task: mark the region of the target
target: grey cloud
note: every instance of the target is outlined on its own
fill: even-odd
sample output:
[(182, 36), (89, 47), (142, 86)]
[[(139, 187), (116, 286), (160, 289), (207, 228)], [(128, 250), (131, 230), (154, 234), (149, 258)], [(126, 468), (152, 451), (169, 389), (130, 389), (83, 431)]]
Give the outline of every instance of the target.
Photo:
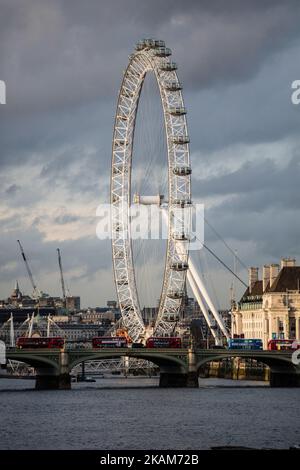
[[(219, 2), (164, 2), (159, 8), (146, 2), (126, 1), (127, 8), (123, 8), (119, 1), (110, 2), (109, 7), (101, 2), (90, 1), (88, 6), (76, 1), (68, 9), (68, 2), (38, 2), (30, 0), (26, 3), (3, 1), (9, 21), (5, 22), (2, 15), (0, 52), (3, 74), (11, 74), (12, 82), (7, 78), (11, 94), (8, 104), (0, 109), (1, 128), (0, 133), (1, 145), (0, 160), (7, 165), (42, 158), (46, 149), (49, 156), (49, 148), (60, 151), (59, 147), (70, 141), (92, 140), (100, 147), (103, 141), (109, 150), (115, 100), (121, 77), (121, 73), (133, 44), (138, 37), (139, 24), (144, 34), (145, 24), (157, 30), (164, 25), (166, 35), (170, 35), (169, 44), (173, 44), (181, 66), (180, 71), (187, 92), (191, 89), (202, 89), (209, 84), (216, 87), (217, 95), (204, 94), (195, 99), (195, 93), (186, 93), (190, 114), (191, 131), (194, 145), (221, 146), (234, 140), (249, 141), (274, 138), (285, 132), (295, 131), (300, 122), (295, 109), (291, 109), (289, 87), (297, 72), (295, 55), (291, 54), (290, 61), (294, 63), (294, 71), (286, 79), (286, 83), (276, 81), (277, 72), (269, 84), (264, 77), (265, 91), (252, 84), (252, 96), (247, 100), (248, 89), (231, 91), (221, 86), (222, 80), (248, 80), (272, 54), (280, 52), (283, 46), (293, 42), (295, 31), (291, 26), (297, 16), (297, 2), (251, 2), (251, 6), (241, 6), (239, 2), (227, 2), (226, 7)], [(69, 79), (64, 76), (65, 64), (63, 54), (68, 45), (70, 30), (78, 25), (89, 32), (69, 50), (68, 58), (70, 65), (67, 71)], [(235, 28), (244, 36), (247, 32), (254, 37), (245, 41), (239, 38)], [(93, 53), (99, 58), (99, 70), (93, 68)], [(248, 49), (254, 40), (258, 48), (250, 54)], [(257, 94), (264, 91), (265, 95), (255, 106)], [(47, 110), (31, 115), (32, 107)], [(132, 36), (132, 20), (137, 30), (137, 37)], [(225, 69), (208, 71), (213, 60), (214, 66)], [(238, 48), (240, 52), (229, 59), (228, 55)], [(113, 33), (107, 26), (112, 20), (115, 27)], [(32, 66), (31, 55), (36, 62), (37, 73)], [(189, 34), (194, 39), (188, 48), (187, 43)], [(266, 51), (262, 46), (264, 39), (269, 45)], [(214, 27), (219, 38), (215, 44)], [(82, 73), (88, 74), (88, 81), (82, 78)], [(188, 49), (194, 50), (197, 54), (187, 54)], [(234, 46), (227, 41), (227, 37), (234, 42)], [(51, 43), (57, 44), (52, 52)], [(229, 108), (231, 119), (226, 118)], [(266, 29), (264, 21), (271, 24)], [(280, 26), (280, 34), (274, 30)], [(121, 14), (114, 15), (118, 8)], [(275, 107), (282, 112), (275, 113)], [(51, 161), (44, 166), (51, 166)], [(289, 67), (288, 62), (283, 68)]]
[(9, 186), (5, 191), (6, 194), (10, 196), (12, 196), (16, 194), (16, 192), (20, 190), (21, 188), (21, 187), (15, 184), (13, 184)]
[(137, 40), (147, 32), (165, 39), (174, 50), (184, 70), (183, 76), (186, 84), (197, 89), (206, 87), (220, 81), (245, 80), (255, 73), (267, 56), (274, 51), (286, 47), (298, 33), (298, 21), (299, 5), (296, 1), (285, 2), (253, 2), (247, 6), (236, 1), (225, 2), (167, 1), (142, 2), (135, 0), (120, 0), (107, 3), (94, 0), (85, 4), (81, 2), (43, 1), (29, 0), (25, 3), (4, 1), (4, 12), (2, 16), (0, 52), (4, 77), (8, 84), (8, 100), (10, 109), (18, 109), (20, 113), (43, 109), (49, 111), (89, 102), (100, 97), (115, 96), (120, 80), (121, 70), (126, 64), (126, 58)]
[(299, 237), (300, 225), (299, 210), (292, 209), (283, 211), (276, 208), (270, 208), (262, 212), (254, 211), (243, 211), (239, 212), (231, 211), (229, 206), (225, 211), (218, 208), (209, 212), (209, 220), (223, 237), (228, 240), (233, 247), (236, 242), (252, 243), (255, 247), (255, 254), (249, 257), (246, 250), (239, 254), (250, 266), (255, 261), (262, 265), (261, 259), (264, 262), (283, 256), (294, 256), (299, 259)]
[(113, 123), (113, 115), (115, 103), (97, 102), (74, 109), (66, 109), (61, 112), (53, 112), (24, 116), (11, 115), (4, 110), (5, 107), (0, 107), (0, 118), (1, 122), (0, 133), (1, 146), (0, 151), (0, 166), (5, 167), (10, 167), (28, 164), (29, 162), (37, 165), (42, 164), (44, 172), (42, 176), (46, 176), (47, 170), (50, 176), (58, 176), (63, 174), (63, 164), (70, 167), (74, 161), (82, 159), (82, 145), (94, 147), (99, 151), (97, 159), (101, 160), (105, 148), (109, 148)]
[[(239, 255), (246, 264), (259, 266), (266, 262), (278, 262), (280, 257), (289, 256), (299, 257), (300, 207), (299, 185), (300, 177), (300, 160), (299, 156), (294, 156), (287, 165), (278, 166), (271, 160), (265, 159), (261, 161), (249, 162), (236, 171), (228, 174), (222, 174), (194, 184), (194, 194), (202, 195), (203, 200), (212, 196), (221, 197), (220, 201), (205, 211), (207, 219), (232, 249), (239, 248)], [(227, 249), (207, 224), (205, 230), (205, 242), (226, 262), (233, 267), (233, 255)], [(243, 272), (244, 281), (247, 279), (247, 273)], [(216, 264), (208, 254), (212, 265)], [(220, 270), (220, 266), (216, 265), (215, 268)]]
[[(299, 156), (292, 158), (288, 165), (281, 167), (270, 159), (266, 159), (252, 162), (247, 162), (240, 168), (233, 172), (221, 175), (214, 176), (205, 180), (198, 180), (194, 185), (194, 193), (199, 197), (206, 197), (220, 195), (232, 195), (243, 196), (250, 206), (255, 199), (257, 202), (257, 209), (261, 210), (265, 209), (267, 204), (272, 203), (273, 206), (283, 205), (286, 201), (286, 207), (300, 207), (300, 196), (298, 186), (300, 179), (300, 153)], [(269, 194), (270, 198), (265, 197)]]
[[(82, 274), (66, 277), (66, 281), (73, 295), (77, 294), (82, 295), (84, 304), (88, 305), (90, 301), (85, 295), (85, 289), (81, 287), (94, 280), (98, 281), (99, 289), (93, 293), (92, 301), (94, 305), (101, 304), (102, 300), (106, 298), (106, 293), (101, 291), (101, 280), (98, 274), (101, 269), (107, 270), (107, 275), (112, 276), (110, 269), (111, 258), (109, 241), (101, 241), (94, 237), (89, 237), (61, 242), (44, 242), (42, 236), (35, 227), (21, 231), (13, 227), (8, 220), (5, 226), (11, 230), (1, 234), (0, 267), (0, 288), (9, 281), (12, 285), (15, 279), (23, 279), (23, 290), (28, 293), (32, 291), (27, 277), (26, 270), (17, 245), (16, 240), (20, 238), (28, 259), (38, 287), (44, 291), (54, 295), (60, 295), (60, 283), (57, 259), (56, 248), (60, 246), (65, 272), (79, 269)], [(10, 262), (16, 262), (10, 270), (5, 269)], [(3, 292), (1, 288), (0, 298), (7, 296), (9, 292)]]
[(60, 225), (62, 225), (78, 221), (80, 218), (77, 216), (70, 214), (66, 214), (58, 216), (54, 219), (54, 222)]
[(188, 118), (192, 140), (192, 148), (198, 148), (203, 149), (204, 158), (207, 151), (207, 159), (211, 158), (210, 151), (216, 149), (231, 146), (235, 143), (273, 142), (283, 139), (287, 136), (298, 136), (299, 132), (300, 120), (299, 108), (291, 103), (291, 83), (299, 74), (299, 68), (296, 58), (299, 54), (300, 48), (300, 40), (294, 47), (283, 54), (279, 54), (271, 63), (266, 64), (262, 71), (249, 82), (227, 87), (217, 86), (212, 90), (203, 91), (197, 94), (186, 94), (186, 100), (189, 112)]

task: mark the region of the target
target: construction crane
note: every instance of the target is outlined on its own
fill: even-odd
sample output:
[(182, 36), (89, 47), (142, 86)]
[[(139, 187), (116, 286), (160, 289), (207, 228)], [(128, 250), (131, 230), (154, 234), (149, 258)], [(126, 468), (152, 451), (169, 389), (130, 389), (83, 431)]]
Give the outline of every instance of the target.
[(63, 296), (64, 303), (66, 303), (66, 292), (64, 279), (63, 274), (62, 264), (60, 250), (61, 249), (57, 248), (58, 258), (59, 267), (60, 271), (61, 284)]
[(24, 261), (27, 271), (33, 290), (33, 295), (35, 298), (39, 298), (41, 295), (41, 294), (35, 282), (29, 265), (27, 260), (22, 246), (20, 240), (17, 240), (18, 243), (20, 248), (22, 257)]

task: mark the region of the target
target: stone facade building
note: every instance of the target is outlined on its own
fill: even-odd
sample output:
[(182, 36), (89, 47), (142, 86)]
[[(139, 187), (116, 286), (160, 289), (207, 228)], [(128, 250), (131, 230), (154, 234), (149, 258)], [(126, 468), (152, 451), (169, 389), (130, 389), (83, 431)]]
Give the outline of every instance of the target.
[(258, 338), (263, 340), (264, 349), (266, 349), (269, 339), (300, 339), (300, 266), (296, 266), (295, 259), (285, 258), (281, 260), (281, 266), (274, 264), (263, 266), (262, 275), (262, 280), (259, 279), (259, 268), (249, 268), (249, 285), (239, 302), (234, 305), (232, 311), (232, 335), (239, 335), (244, 334), (244, 338)]

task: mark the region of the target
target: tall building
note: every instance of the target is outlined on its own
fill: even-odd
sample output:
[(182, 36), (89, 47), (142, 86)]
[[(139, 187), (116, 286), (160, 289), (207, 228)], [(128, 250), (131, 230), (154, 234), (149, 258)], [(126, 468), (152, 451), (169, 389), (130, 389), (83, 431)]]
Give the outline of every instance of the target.
[(107, 304), (108, 309), (116, 309), (118, 308), (117, 301), (113, 300), (109, 300), (108, 299)]
[(79, 311), (80, 309), (80, 297), (78, 296), (70, 296), (66, 297), (66, 308), (70, 311)]
[(22, 299), (22, 294), (19, 288), (19, 285), (17, 280), (15, 286), (15, 287), (10, 297), (10, 300), (13, 305), (15, 305), (20, 303)]
[(255, 267), (249, 268), (249, 285), (239, 302), (233, 306), (232, 313), (232, 334), (240, 335), (244, 334), (245, 338), (258, 338), (263, 340), (264, 348), (267, 348), (268, 341), (271, 339), (300, 339), (300, 266), (296, 266), (296, 259), (285, 258), (281, 260), (281, 265), (276, 264), (266, 265), (262, 267), (262, 279), (259, 279), (259, 268)]

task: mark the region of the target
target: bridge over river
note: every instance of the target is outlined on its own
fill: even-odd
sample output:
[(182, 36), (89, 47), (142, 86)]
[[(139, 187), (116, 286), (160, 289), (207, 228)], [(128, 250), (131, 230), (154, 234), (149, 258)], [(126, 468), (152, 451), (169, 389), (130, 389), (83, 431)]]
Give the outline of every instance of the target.
[(7, 351), (7, 359), (23, 362), (36, 369), (36, 389), (71, 389), (71, 370), (80, 363), (89, 361), (125, 357), (143, 359), (151, 362), (158, 366), (160, 370), (159, 387), (198, 387), (198, 375), (200, 367), (206, 363), (212, 361), (235, 357), (254, 359), (270, 367), (270, 387), (300, 387), (300, 365), (295, 365), (292, 361), (292, 351), (233, 350), (217, 349), (164, 349), (140, 348), (142, 349), (120, 348), (77, 350), (25, 349), (10, 348)]

